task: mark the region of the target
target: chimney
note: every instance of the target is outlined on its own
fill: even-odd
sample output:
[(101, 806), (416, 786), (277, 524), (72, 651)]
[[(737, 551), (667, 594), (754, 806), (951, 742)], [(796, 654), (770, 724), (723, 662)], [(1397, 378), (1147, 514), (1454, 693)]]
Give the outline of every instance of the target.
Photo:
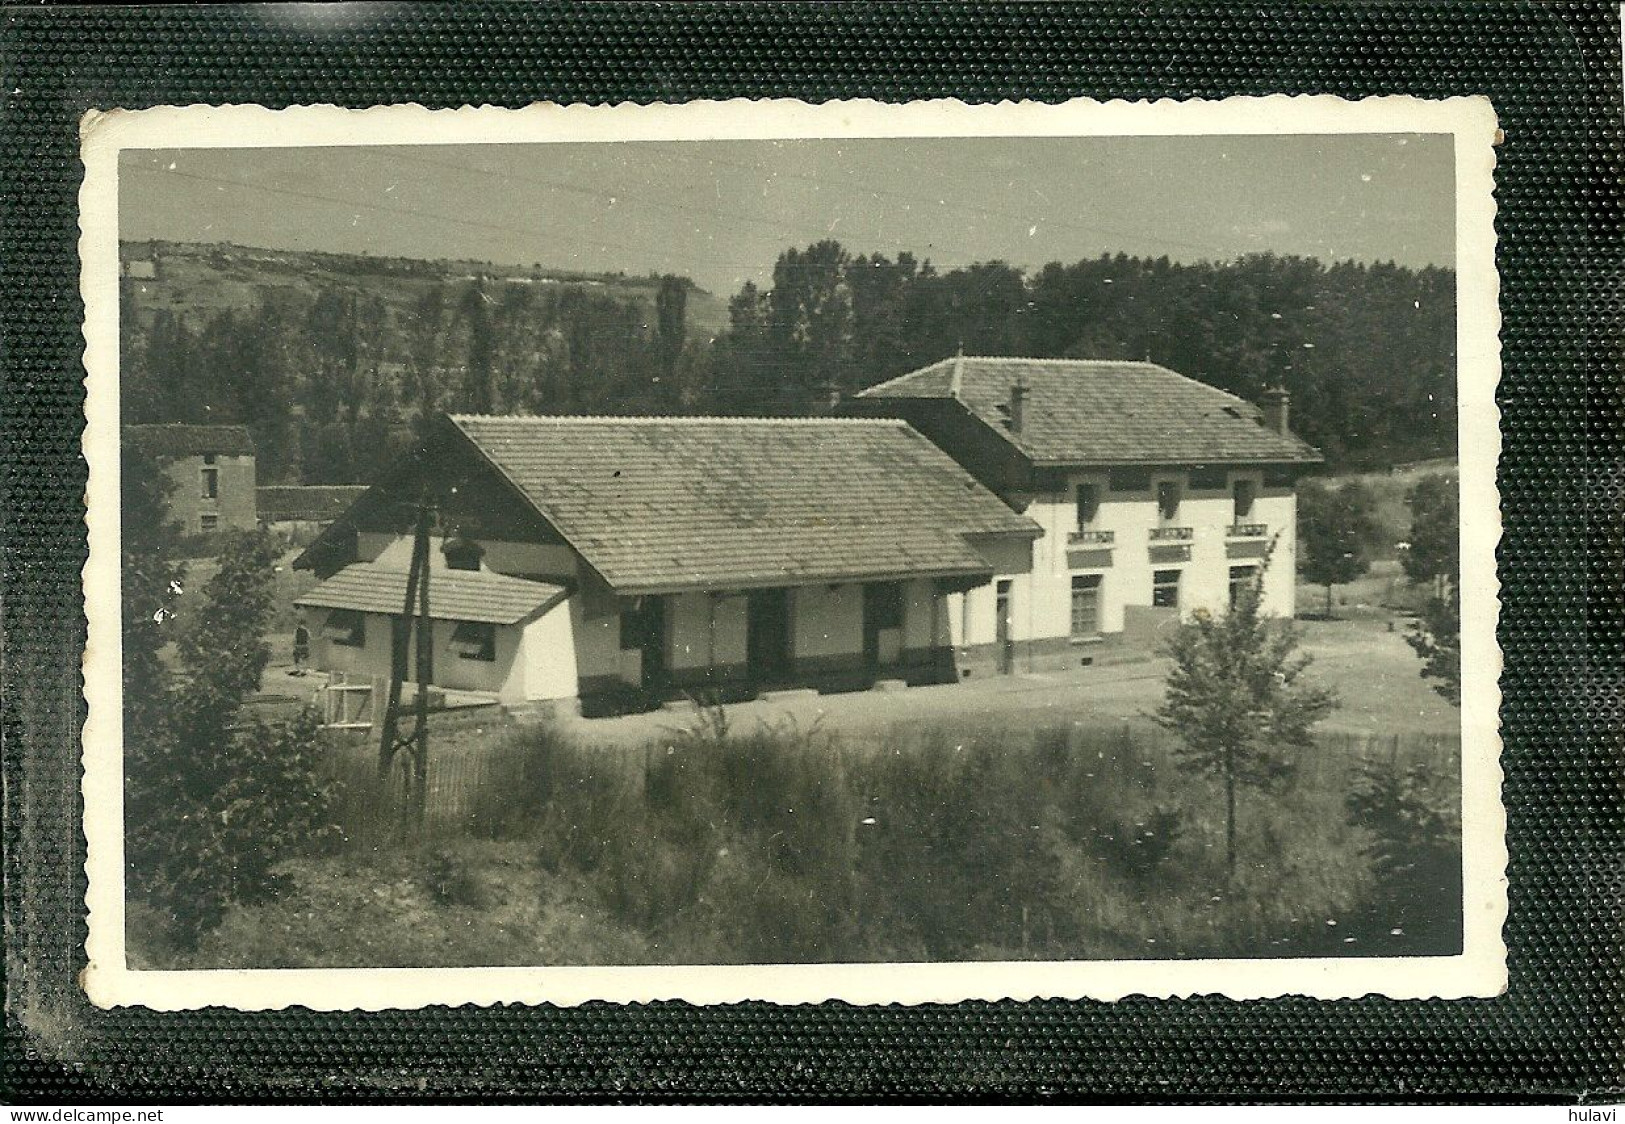
[(1018, 434), (1022, 432), (1024, 422), (1025, 404), (1030, 389), (1023, 378), (1018, 377), (1017, 381), (1011, 386), (1008, 410), (1008, 426), (1012, 432)]
[(1262, 413), (1261, 424), (1283, 436), (1289, 436), (1290, 406), (1290, 393), (1283, 387), (1278, 386), (1262, 392), (1260, 404)]

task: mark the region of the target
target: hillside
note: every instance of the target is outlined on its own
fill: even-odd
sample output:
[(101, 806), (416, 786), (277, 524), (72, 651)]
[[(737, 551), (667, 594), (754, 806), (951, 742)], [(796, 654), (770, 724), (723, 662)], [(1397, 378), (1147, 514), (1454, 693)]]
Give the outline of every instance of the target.
[[(389, 311), (407, 316), (437, 284), (454, 291), (482, 281), (490, 289), (523, 288), (556, 292), (589, 292), (636, 303), (647, 310), (652, 322), (660, 277), (617, 274), (589, 274), (548, 268), (540, 263), (525, 267), (466, 260), (427, 260), (256, 248), (236, 244), (158, 242), (123, 243), (120, 256), (128, 279), (126, 315), (134, 315), (142, 327), (148, 327), (162, 308), (200, 322), (221, 311), (248, 312), (265, 303), (287, 314), (307, 306), (325, 289), (380, 300)], [(690, 334), (704, 340), (719, 333), (728, 323), (726, 302), (690, 283), (686, 307)], [(153, 262), (155, 276), (129, 276), (136, 262)]]
[(352, 484), (371, 480), (410, 445), (414, 420), (437, 411), (548, 413), (692, 412), (705, 391), (705, 358), (727, 318), (726, 305), (685, 278), (586, 274), (458, 260), (429, 261), (159, 241), (122, 247), (121, 398), (124, 422), (237, 423), (252, 430), (261, 484)]

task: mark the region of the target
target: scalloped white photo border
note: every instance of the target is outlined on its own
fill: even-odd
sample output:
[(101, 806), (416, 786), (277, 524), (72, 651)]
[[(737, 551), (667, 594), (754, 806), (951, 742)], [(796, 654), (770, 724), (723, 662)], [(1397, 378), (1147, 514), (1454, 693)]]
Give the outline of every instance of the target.
[[(1214, 994), (1241, 1000), (1293, 995), (1330, 999), (1376, 994), (1400, 999), (1493, 996), (1505, 990), (1506, 855), (1500, 769), (1497, 545), (1501, 526), (1496, 471), (1501, 442), (1495, 395), (1500, 363), (1493, 182), (1496, 117), (1488, 100), (1274, 95), (1209, 101), (1011, 103), (834, 101), (814, 105), (791, 100), (430, 109), (411, 104), (350, 110), (334, 107), (188, 106), (88, 113), (82, 121), (81, 290), (85, 304), (87, 511), (89, 558), (83, 572), (89, 632), (83, 665), (88, 716), (83, 732), (88, 937), (82, 981), (91, 1001), (102, 1007), (370, 1010), (495, 1003), (558, 1004), (648, 1001), (903, 1004), (981, 1000), (1165, 998)], [(596, 142), (697, 139), (1330, 134), (1451, 133), (1455, 148), (1463, 694), (1462, 725), (1464, 952), (1448, 957), (919, 963), (711, 966), (132, 971), (125, 956), (119, 551), (118, 156), (121, 149)]]

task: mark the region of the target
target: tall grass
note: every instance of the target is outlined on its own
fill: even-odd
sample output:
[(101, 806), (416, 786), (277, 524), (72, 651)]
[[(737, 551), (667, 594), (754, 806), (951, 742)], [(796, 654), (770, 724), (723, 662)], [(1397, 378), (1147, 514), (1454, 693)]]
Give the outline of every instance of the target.
[[(1459, 821), (1433, 814), (1458, 791), (1455, 741), (1327, 737), (1305, 756), (1281, 792), (1241, 796), (1238, 874), (1225, 878), (1222, 795), (1213, 784), (1176, 768), (1165, 733), (1146, 726), (1094, 727), (1061, 723), (1022, 735), (1001, 727), (899, 727), (859, 743), (793, 724), (730, 730), (719, 711), (704, 711), (696, 723), (632, 752), (587, 744), (545, 726), (522, 730), (481, 760), (474, 786), (434, 830), (520, 844), (533, 856), (553, 908), (597, 918), (638, 936), (639, 956), (692, 963), (1446, 953), (1459, 942), (1459, 917), (1427, 909), (1447, 889), (1432, 885), (1459, 866)], [(468, 880), (437, 852), (436, 885), (453, 898)], [(1412, 776), (1402, 792), (1383, 794), (1370, 777)], [(1405, 861), (1427, 838), (1431, 849), (1415, 863)], [(1349, 801), (1359, 791), (1378, 803)]]

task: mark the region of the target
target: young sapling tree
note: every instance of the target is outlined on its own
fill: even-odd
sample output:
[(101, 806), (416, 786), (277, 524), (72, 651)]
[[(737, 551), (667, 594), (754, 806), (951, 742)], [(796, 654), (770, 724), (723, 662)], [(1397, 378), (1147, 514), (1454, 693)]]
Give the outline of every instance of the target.
[(1294, 766), (1291, 751), (1311, 748), (1313, 726), (1338, 704), (1329, 690), (1303, 679), (1311, 657), (1298, 651), (1298, 638), (1291, 623), (1260, 611), (1263, 583), (1274, 547), (1273, 542), (1253, 580), (1239, 591), (1234, 605), (1221, 616), (1199, 609), (1170, 636), (1164, 652), (1172, 661), (1164, 701), (1152, 718), (1179, 737), (1176, 759), (1185, 770), (1215, 778), (1224, 786), (1227, 878), (1233, 879), (1236, 865), (1237, 801), (1239, 788), (1269, 789), (1289, 776)]

